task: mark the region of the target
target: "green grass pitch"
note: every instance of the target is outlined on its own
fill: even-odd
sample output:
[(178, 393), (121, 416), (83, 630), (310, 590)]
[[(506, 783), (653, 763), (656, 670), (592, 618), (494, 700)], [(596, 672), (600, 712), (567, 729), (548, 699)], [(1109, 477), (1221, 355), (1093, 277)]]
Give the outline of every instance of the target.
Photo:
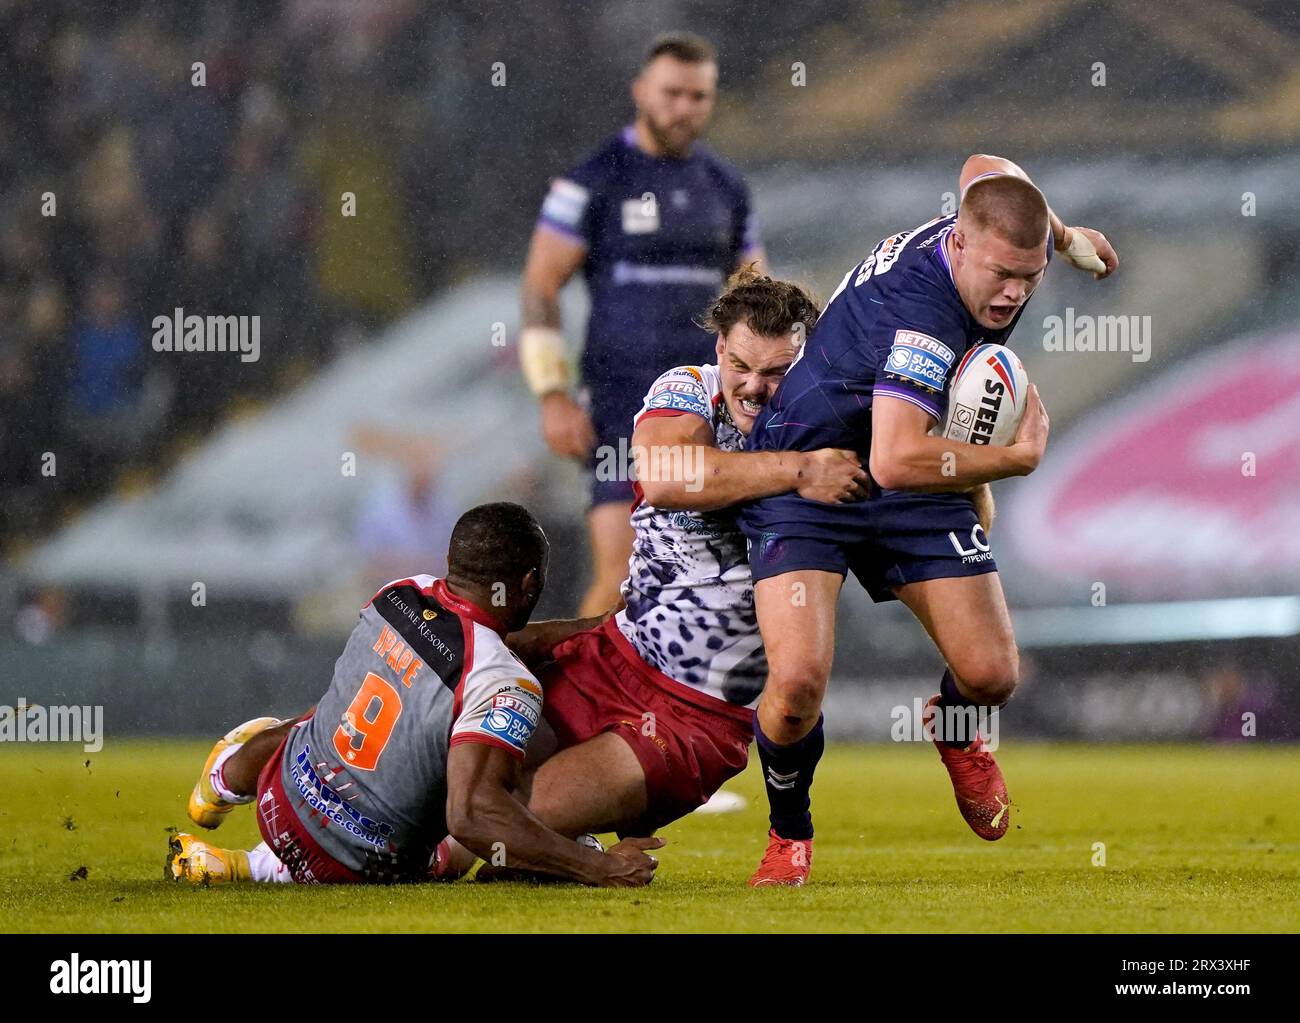
[[(562, 931), (649, 932), (1292, 931), (1300, 921), (1300, 751), (1285, 747), (1005, 745), (999, 754), (1016, 808), (1011, 832), (998, 844), (985, 844), (969, 832), (957, 813), (947, 778), (933, 750), (924, 745), (831, 746), (819, 770), (814, 793), (817, 834), (812, 883), (802, 890), (749, 890), (743, 883), (761, 854), (767, 824), (757, 764), (728, 786), (751, 800), (741, 813), (691, 817), (666, 829), (658, 879), (648, 890), (597, 891), (573, 886), (437, 885), (358, 889), (252, 886), (196, 888), (163, 881), (167, 826), (186, 827), (185, 800), (209, 743), (190, 741), (121, 741), (94, 755), (73, 746), (0, 746), (0, 930), (24, 932), (179, 932)], [(230, 846), (257, 842), (251, 811), (241, 809), (213, 836)], [(1094, 843), (1105, 843), (1105, 866), (1094, 865)]]

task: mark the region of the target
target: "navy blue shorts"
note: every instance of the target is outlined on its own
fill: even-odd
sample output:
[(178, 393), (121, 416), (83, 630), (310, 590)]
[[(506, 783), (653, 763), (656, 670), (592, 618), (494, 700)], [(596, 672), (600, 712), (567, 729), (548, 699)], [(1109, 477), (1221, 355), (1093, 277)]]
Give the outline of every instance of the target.
[(591, 508), (608, 503), (618, 503), (630, 508), (634, 498), (633, 482), (630, 476), (632, 465), (631, 447), (632, 415), (616, 418), (608, 413), (602, 415), (593, 409), (593, 424), (596, 435), (596, 445), (590, 465), (591, 474)]
[(979, 575), (998, 570), (969, 494), (930, 494), (883, 490), (865, 502), (840, 506), (820, 505), (791, 494), (754, 502), (741, 510), (740, 521), (749, 542), (750, 562), (754, 581), (799, 570), (819, 570), (846, 574), (850, 571), (876, 602), (896, 599), (891, 588), (924, 580)]
[(593, 473), (591, 484), (591, 496), (590, 507), (594, 508), (602, 504), (617, 503), (627, 508), (631, 507), (635, 496), (632, 481), (628, 480), (601, 480)]

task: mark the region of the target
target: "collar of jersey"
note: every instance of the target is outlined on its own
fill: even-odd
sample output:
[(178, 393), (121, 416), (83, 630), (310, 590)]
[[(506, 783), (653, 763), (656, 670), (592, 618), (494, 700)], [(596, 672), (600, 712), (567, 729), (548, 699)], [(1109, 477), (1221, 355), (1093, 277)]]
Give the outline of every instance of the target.
[(716, 400), (718, 421), (722, 424), (728, 425), (739, 432), (730, 414), (729, 408), (722, 393), (720, 391)]
[(695, 145), (693, 144), (690, 151), (683, 157), (679, 158), (661, 155), (657, 156), (647, 153), (641, 149), (636, 140), (634, 125), (628, 124), (621, 130), (620, 137), (627, 147), (646, 160), (662, 162), (669, 161), (676, 163), (683, 163), (691, 159), (695, 153)]
[(445, 579), (438, 579), (431, 588), (432, 596), (440, 603), (455, 613), (466, 617), (505, 638), (506, 632), (495, 618), (482, 608), (455, 595), (446, 584)]
[(941, 230), (940, 235), (935, 248), (953, 286), (954, 290), (957, 290), (948, 255), (946, 249), (946, 242), (952, 231), (955, 224), (950, 224)]

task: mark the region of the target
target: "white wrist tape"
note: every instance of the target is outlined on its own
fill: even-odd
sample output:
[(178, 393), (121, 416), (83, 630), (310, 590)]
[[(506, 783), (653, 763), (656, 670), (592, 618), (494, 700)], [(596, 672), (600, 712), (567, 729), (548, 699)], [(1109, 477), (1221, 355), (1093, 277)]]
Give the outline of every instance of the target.
[(1096, 273), (1104, 273), (1106, 269), (1105, 265), (1098, 256), (1095, 246), (1082, 232), (1077, 229), (1071, 228), (1071, 241), (1064, 251), (1064, 255), (1073, 266), (1088, 271)]
[(569, 373), (564, 335), (554, 327), (533, 326), (524, 328), (520, 335), (520, 360), (522, 369), (531, 391), (538, 396), (568, 389)]

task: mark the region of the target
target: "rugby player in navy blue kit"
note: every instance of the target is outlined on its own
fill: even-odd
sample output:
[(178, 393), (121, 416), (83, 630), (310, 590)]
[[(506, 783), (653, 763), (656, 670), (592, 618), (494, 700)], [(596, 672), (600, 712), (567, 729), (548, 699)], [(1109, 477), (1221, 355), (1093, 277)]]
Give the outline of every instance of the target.
[[(574, 168), (552, 182), (533, 235), (524, 274), (521, 364), (530, 387), (540, 400), (542, 434), (553, 453), (580, 460), (595, 469), (588, 520), (594, 574), (580, 610), (582, 617), (601, 613), (618, 603), (620, 583), (626, 578), (633, 537), (627, 512), (633, 501), (633, 483), (621, 469), (630, 464), (630, 427), (648, 387), (665, 367), (710, 361), (715, 339), (693, 320), (741, 264), (763, 262), (747, 189), (740, 175), (698, 140), (710, 119), (717, 91), (718, 66), (712, 46), (696, 36), (673, 34), (656, 39), (632, 88), (636, 119)], [(581, 391), (572, 392), (557, 297), (566, 282), (581, 269), (591, 295), (591, 308), (581, 360)]]
[[(948, 708), (998, 707), (1008, 701), (1018, 682), (1018, 652), (992, 553), (976, 508), (976, 495), (987, 482), (1033, 472), (1043, 455), (1050, 424), (1032, 385), (1018, 433), (1009, 446), (973, 445), (928, 434), (944, 418), (947, 386), (964, 354), (978, 343), (1005, 343), (1046, 270), (1053, 250), (1100, 279), (1115, 271), (1119, 259), (1102, 234), (1064, 225), (1017, 164), (982, 154), (968, 159), (960, 175), (960, 210), (886, 239), (841, 281), (801, 353), (760, 415), (749, 438), (749, 450), (851, 449), (869, 466), (872, 484), (868, 501), (826, 506), (789, 493), (758, 500), (741, 511), (741, 524), (749, 542), (758, 620), (769, 663), (768, 683), (755, 712), (754, 729), (771, 809), (768, 849), (750, 885), (801, 885), (809, 876), (812, 848), (810, 786), (823, 746), (821, 705), (832, 664), (837, 596), (850, 570), (876, 601), (899, 599), (917, 616), (947, 662), (939, 693), (927, 704), (927, 722), (943, 719)], [(936, 734), (936, 745), (952, 780), (959, 809), (976, 835), (994, 841), (1008, 830), (1010, 798), (997, 765), (979, 737)]]

